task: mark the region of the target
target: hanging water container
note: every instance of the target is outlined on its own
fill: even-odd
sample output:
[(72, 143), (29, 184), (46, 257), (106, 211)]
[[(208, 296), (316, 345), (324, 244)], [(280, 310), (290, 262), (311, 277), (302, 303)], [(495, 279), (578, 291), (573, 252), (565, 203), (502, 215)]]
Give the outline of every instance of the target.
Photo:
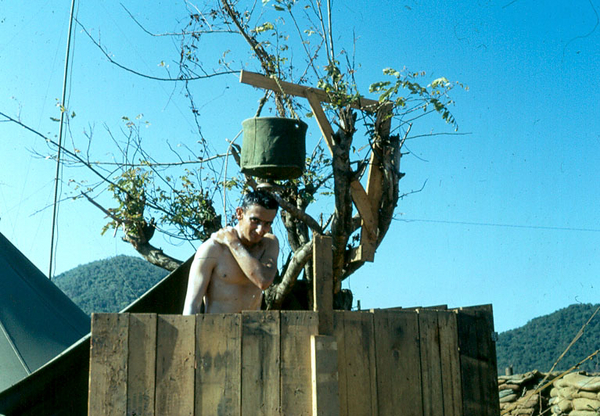
[(296, 119), (272, 117), (260, 117), (247, 119), (242, 122), (243, 132), (243, 140), (241, 158), (241, 169), (243, 173), (260, 178), (271, 179), (292, 179), (301, 176), (304, 170), (305, 162), (305, 138), (307, 127), (306, 123)]

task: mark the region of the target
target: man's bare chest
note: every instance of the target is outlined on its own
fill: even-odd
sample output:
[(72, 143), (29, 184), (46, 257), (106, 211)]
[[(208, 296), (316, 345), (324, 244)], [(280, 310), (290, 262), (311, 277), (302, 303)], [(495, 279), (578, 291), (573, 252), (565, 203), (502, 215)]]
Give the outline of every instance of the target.
[[(217, 264), (212, 278), (217, 280), (223, 284), (227, 284), (244, 286), (245, 285), (254, 285), (246, 276), (233, 255), (228, 249), (225, 249)], [(263, 250), (257, 247), (258, 250), (254, 250), (249, 253), (258, 260), (262, 254)]]

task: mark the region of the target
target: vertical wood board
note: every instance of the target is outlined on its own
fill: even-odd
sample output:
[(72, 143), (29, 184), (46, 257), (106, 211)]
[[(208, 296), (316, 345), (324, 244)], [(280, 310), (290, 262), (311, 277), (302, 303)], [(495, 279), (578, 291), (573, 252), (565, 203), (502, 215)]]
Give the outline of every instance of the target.
[(377, 386), (374, 331), (373, 322), (373, 314), (366, 312), (346, 312), (339, 311), (334, 314), (335, 329), (334, 333), (338, 341), (338, 358), (340, 401), (341, 415), (377, 415)]
[(156, 350), (157, 314), (129, 314), (129, 335), (128, 374), (127, 415), (142, 415), (153, 416), (155, 403)]
[(242, 312), (242, 414), (261, 415), (269, 416), (280, 415), (280, 316), (278, 311), (258, 311), (254, 312)]
[(312, 398), (312, 416), (339, 416), (340, 412), (338, 381), (337, 341), (333, 335), (312, 335), (310, 339), (311, 352)]
[(333, 333), (337, 341), (338, 353), (338, 387), (340, 406), (340, 416), (348, 416), (349, 412), (347, 402), (348, 392), (346, 370), (346, 351), (345, 342), (344, 319), (345, 311), (334, 311), (333, 316)]
[(196, 404), (195, 409), (195, 415), (240, 415), (241, 403), (241, 314), (204, 314), (197, 315), (196, 340), (196, 359), (197, 363), (195, 393)]
[(157, 356), (155, 414), (160, 415), (178, 415), (185, 416), (194, 414), (195, 338), (195, 316), (167, 315), (159, 315), (157, 325)]
[(89, 416), (120, 415), (127, 414), (127, 363), (129, 318), (128, 314), (92, 314), (92, 327), (90, 357), (90, 370), (88, 412)]
[(281, 311), (281, 411), (284, 416), (307, 416), (312, 414), (311, 365), (310, 337), (318, 333), (318, 314), (314, 312), (300, 311)]
[[(491, 305), (484, 305), (473, 310), (476, 317), (477, 333), (477, 339), (479, 368), (481, 373), (481, 391), (484, 398), (483, 404), (485, 407), (484, 416), (496, 416), (500, 413), (497, 404), (499, 400), (497, 381), (497, 370), (495, 342), (493, 338), (494, 329)], [(466, 308), (466, 312), (470, 312), (470, 308)]]
[(442, 375), (440, 358), (440, 334), (438, 324), (438, 313), (435, 311), (423, 309), (418, 311), (419, 323), (421, 370), (423, 407), (423, 416), (440, 416), (444, 415), (444, 397), (442, 387)]
[(494, 416), (499, 415), (497, 381), (497, 371), (494, 357), (489, 356), (496, 350), (492, 339), (493, 327), (491, 317), (491, 311), (477, 307), (472, 308), (461, 308), (458, 312), (458, 327), (463, 398), (463, 410), (465, 414), (476, 414), (484, 416)]
[(418, 318), (416, 312), (388, 312), (378, 310), (374, 311), (374, 319), (377, 371), (378, 411), (380, 415), (402, 414), (404, 416), (422, 416), (423, 412), (421, 399), (421, 378)]
[(482, 397), (482, 393), (480, 388), (482, 375), (478, 364), (477, 353), (477, 333), (475, 319), (473, 316), (459, 312), (457, 317), (458, 319), (458, 330), (462, 386), (463, 395), (463, 409), (466, 414), (481, 414), (482, 408), (481, 403)]
[(448, 312), (438, 312), (438, 318), (440, 333), (440, 356), (442, 376), (442, 387), (444, 398), (444, 416), (463, 416), (461, 379), (457, 324), (457, 316), (455, 312), (450, 311)]

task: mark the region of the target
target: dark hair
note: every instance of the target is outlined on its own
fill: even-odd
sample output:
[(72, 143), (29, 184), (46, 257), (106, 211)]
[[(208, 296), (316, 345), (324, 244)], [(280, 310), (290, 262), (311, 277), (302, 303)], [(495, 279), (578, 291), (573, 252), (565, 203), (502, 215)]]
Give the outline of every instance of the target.
[(275, 198), (269, 193), (261, 190), (252, 191), (245, 194), (242, 199), (241, 208), (245, 209), (253, 205), (258, 205), (264, 208), (269, 209), (278, 209), (279, 205)]

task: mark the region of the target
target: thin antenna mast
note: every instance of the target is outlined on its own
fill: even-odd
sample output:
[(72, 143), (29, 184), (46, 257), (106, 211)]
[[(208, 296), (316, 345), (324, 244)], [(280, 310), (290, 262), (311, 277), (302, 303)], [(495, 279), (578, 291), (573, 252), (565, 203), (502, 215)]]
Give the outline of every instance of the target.
[(65, 63), (63, 81), (62, 97), (60, 105), (60, 120), (58, 140), (58, 145), (56, 165), (54, 196), (51, 234), (50, 253), (48, 277), (52, 281), (53, 268), (55, 233), (57, 217), (59, 181), (61, 157), (64, 116), (67, 110), (66, 105), (66, 97), (71, 41), (72, 28), (74, 17), (74, 12), (75, 0), (71, 0), (69, 24), (67, 42)]

